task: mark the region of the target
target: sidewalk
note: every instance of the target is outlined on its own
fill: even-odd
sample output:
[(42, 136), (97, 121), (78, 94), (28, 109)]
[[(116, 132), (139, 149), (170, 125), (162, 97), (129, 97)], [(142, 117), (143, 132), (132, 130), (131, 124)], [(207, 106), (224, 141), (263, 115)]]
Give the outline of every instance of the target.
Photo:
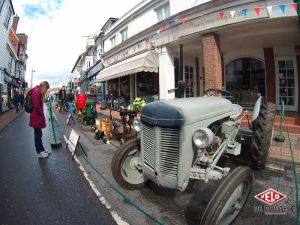
[(10, 110), (5, 112), (4, 113), (0, 115), (0, 132), (6, 128), (9, 124), (21, 115), (24, 111), (20, 110), (19, 113), (16, 113), (16, 111), (14, 108)]

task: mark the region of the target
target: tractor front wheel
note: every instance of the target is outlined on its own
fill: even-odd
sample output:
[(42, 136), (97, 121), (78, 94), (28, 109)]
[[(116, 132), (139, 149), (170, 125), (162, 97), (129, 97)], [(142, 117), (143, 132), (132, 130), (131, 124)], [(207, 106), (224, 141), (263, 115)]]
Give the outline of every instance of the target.
[(248, 167), (238, 167), (230, 173), (221, 184), (209, 202), (202, 216), (200, 224), (203, 225), (229, 225), (235, 220), (245, 204), (251, 190), (253, 178), (253, 174), (252, 170)]
[(126, 189), (132, 190), (139, 189), (144, 186), (146, 179), (143, 173), (141, 165), (141, 156), (140, 139), (131, 139), (120, 146), (118, 150), (115, 153), (111, 164), (111, 168), (113, 176), (117, 183), (122, 187)]

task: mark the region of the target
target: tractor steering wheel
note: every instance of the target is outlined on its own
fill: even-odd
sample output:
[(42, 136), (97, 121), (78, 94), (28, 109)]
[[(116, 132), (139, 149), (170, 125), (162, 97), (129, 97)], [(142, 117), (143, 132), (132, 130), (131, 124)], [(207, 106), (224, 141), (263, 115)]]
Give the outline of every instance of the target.
[(234, 96), (233, 94), (224, 88), (220, 89), (209, 89), (204, 92), (205, 95), (209, 97), (213, 96), (226, 98), (227, 99), (231, 101), (233, 101), (235, 97)]

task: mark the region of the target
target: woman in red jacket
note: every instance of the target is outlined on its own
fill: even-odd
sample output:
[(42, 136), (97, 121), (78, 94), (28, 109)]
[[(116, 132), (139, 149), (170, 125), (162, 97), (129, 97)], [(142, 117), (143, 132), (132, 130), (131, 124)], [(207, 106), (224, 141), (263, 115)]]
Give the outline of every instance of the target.
[(46, 158), (51, 151), (52, 150), (47, 150), (43, 147), (42, 138), (42, 129), (46, 127), (46, 122), (43, 108), (43, 104), (44, 96), (47, 91), (49, 88), (49, 84), (47, 81), (43, 81), (40, 85), (33, 88), (30, 92), (31, 92), (33, 109), (32, 113), (30, 115), (30, 119), (29, 126), (34, 128), (34, 136), (36, 151), (38, 155), (37, 156), (42, 158)]

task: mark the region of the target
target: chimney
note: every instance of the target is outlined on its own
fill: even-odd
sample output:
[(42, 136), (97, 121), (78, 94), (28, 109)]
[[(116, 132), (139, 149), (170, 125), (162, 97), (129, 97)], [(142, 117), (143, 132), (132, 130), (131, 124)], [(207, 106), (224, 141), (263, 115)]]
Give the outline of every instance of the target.
[(13, 29), (15, 33), (17, 32), (17, 28), (19, 20), (20, 19), (18, 15), (17, 15), (13, 17), (12, 29)]

